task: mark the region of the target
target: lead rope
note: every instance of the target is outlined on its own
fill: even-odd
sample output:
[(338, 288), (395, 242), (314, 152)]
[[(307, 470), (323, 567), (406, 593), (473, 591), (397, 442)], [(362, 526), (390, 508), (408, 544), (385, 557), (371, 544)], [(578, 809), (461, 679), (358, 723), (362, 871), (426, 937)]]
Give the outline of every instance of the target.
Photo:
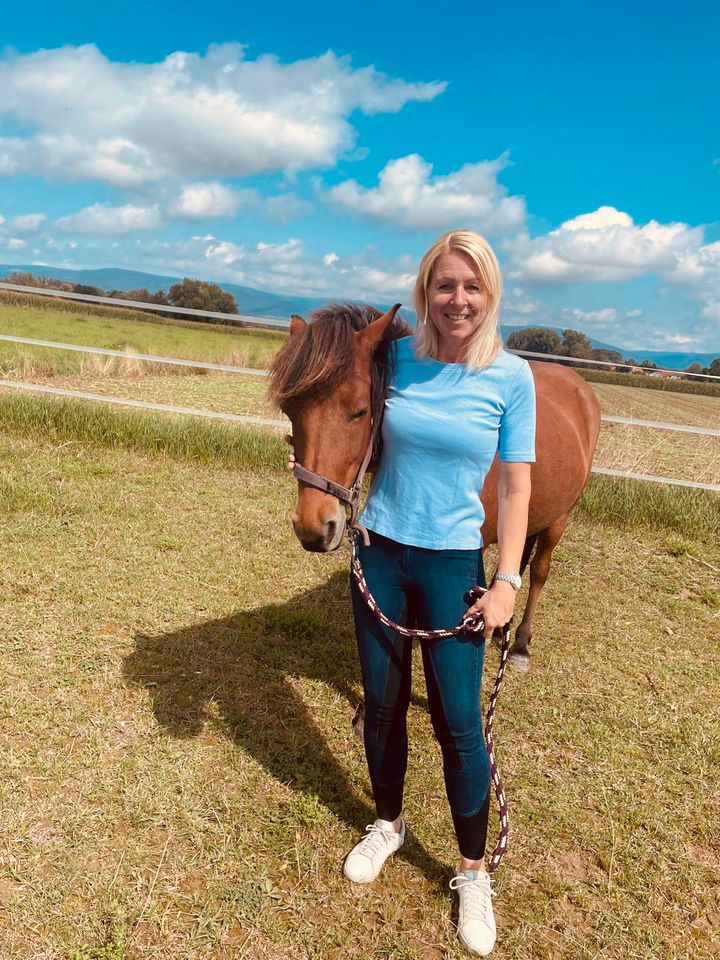
[[(504, 675), (509, 651), (509, 623), (503, 627), (499, 667), (485, 717), (484, 740), (490, 764), (491, 777), (496, 797), (500, 820), (499, 836), (493, 852), (488, 861), (487, 872), (492, 872), (500, 865), (507, 848), (509, 829), (508, 808), (502, 781), (494, 756), (494, 716), (497, 699)], [(352, 552), (351, 569), (361, 595), (376, 618), (386, 627), (407, 638), (431, 639), (449, 638), (464, 632), (480, 632), (484, 626), (482, 615), (466, 616), (455, 628), (430, 630), (404, 627), (395, 623), (383, 614), (366, 583), (357, 551), (358, 533), (349, 530)], [(486, 592), (484, 588), (473, 586), (464, 597), (465, 602), (472, 603)]]

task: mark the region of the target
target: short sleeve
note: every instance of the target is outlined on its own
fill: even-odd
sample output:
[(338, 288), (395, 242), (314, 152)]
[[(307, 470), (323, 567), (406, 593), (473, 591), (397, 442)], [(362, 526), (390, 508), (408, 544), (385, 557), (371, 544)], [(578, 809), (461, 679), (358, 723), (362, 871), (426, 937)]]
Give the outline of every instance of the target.
[(535, 428), (536, 418), (534, 377), (527, 362), (523, 360), (521, 365), (509, 385), (505, 407), (500, 424), (499, 439), (499, 457), (501, 461), (512, 462), (535, 462)]

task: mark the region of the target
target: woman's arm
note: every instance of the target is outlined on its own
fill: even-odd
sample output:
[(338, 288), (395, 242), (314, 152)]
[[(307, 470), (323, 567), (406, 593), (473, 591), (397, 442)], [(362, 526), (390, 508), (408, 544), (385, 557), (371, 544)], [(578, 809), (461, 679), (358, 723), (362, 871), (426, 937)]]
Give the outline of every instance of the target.
[[(507, 573), (518, 573), (527, 533), (528, 513), (531, 485), (531, 464), (524, 462), (500, 462), (500, 471), (498, 485), (498, 543), (499, 551), (498, 570)], [(496, 580), (486, 594), (471, 607), (469, 613), (481, 612), (485, 621), (484, 637), (489, 638), (495, 628), (504, 626), (512, 617), (516, 596), (515, 588), (506, 581)]]

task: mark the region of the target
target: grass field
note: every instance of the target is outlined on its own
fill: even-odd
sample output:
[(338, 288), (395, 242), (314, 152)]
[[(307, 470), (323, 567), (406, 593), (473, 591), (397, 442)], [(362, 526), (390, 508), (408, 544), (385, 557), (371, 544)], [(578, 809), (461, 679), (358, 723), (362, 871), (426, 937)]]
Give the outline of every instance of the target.
[[(242, 366), (267, 366), (283, 337), (273, 332), (247, 331), (233, 327), (183, 322), (133, 318), (118, 310), (119, 315), (99, 316), (92, 313), (70, 313), (36, 307), (9, 306), (0, 302), (0, 333), (20, 337), (164, 356), (232, 363)], [(0, 370), (5, 372), (20, 371), (26, 374), (63, 375), (79, 373), (85, 365), (98, 361), (80, 353), (16, 344), (0, 341)]]
[[(33, 375), (31, 381), (79, 391), (242, 414), (278, 418), (279, 414), (266, 400), (266, 381), (259, 377), (217, 373), (199, 374), (180, 368), (170, 368), (123, 361), (123, 370), (118, 374), (116, 362), (102, 358), (91, 358), (85, 361), (83, 373), (52, 377)], [(717, 484), (720, 475), (720, 438), (693, 435), (604, 423), (594, 463), (598, 466)], [(665, 394), (609, 385), (595, 385), (605, 413), (720, 428), (720, 399), (676, 394)]]
[[(4, 419), (0, 437), (3, 550), (0, 560), (3, 656), (0, 887), (0, 957), (24, 960), (326, 960), (458, 960), (447, 884), (455, 859), (439, 759), (427, 718), (420, 668), (416, 674), (410, 721), (413, 746), (408, 782), (409, 841), (374, 886), (354, 888), (340, 877), (341, 859), (372, 815), (361, 745), (349, 732), (359, 688), (346, 591), (346, 554), (320, 557), (301, 552), (288, 527), (294, 485), (282, 470), (176, 459), (68, 439), (18, 436)], [(720, 624), (719, 543), (644, 528), (626, 531), (578, 515), (559, 550), (540, 612), (530, 675), (509, 675), (499, 705), (495, 737), (512, 813), (511, 849), (498, 877), (499, 960), (710, 958), (720, 952), (720, 814), (715, 797), (720, 769), (717, 651)], [(497, 660), (490, 651), (486, 687)]]

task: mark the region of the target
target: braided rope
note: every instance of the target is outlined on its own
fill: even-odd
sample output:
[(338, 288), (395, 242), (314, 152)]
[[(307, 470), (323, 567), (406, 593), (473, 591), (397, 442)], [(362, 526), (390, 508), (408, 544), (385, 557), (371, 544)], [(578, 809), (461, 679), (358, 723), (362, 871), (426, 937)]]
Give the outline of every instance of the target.
[[(490, 765), (491, 777), (496, 797), (500, 820), (498, 840), (487, 864), (488, 873), (494, 871), (500, 864), (507, 849), (509, 830), (508, 806), (500, 774), (494, 755), (494, 716), (496, 703), (504, 675), (509, 652), (509, 623), (503, 627), (502, 643), (498, 671), (489, 701), (485, 718), (484, 741)], [(361, 595), (372, 612), (382, 625), (406, 638), (441, 639), (456, 636), (463, 632), (480, 632), (485, 626), (481, 615), (466, 616), (455, 628), (428, 630), (404, 627), (394, 622), (384, 615), (368, 588), (357, 552), (357, 537), (351, 536), (352, 544), (351, 569)], [(471, 603), (487, 592), (482, 588), (474, 585), (465, 596), (465, 601)]]

